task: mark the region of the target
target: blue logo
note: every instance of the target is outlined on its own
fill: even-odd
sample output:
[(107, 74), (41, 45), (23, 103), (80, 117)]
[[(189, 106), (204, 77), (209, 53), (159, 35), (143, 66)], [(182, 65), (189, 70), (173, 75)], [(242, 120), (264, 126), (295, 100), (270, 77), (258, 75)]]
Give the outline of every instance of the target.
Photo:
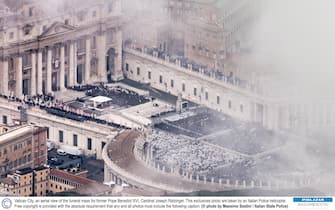
[(12, 201), (8, 198), (4, 198), (1, 203), (1, 205), (4, 209), (8, 209), (11, 208), (12, 204)]
[(333, 202), (333, 198), (331, 197), (304, 197), (306, 198), (302, 197), (295, 197), (294, 199), (293, 197), (293, 202), (308, 202), (319, 203), (323, 202), (324, 204), (324, 202), (331, 203)]

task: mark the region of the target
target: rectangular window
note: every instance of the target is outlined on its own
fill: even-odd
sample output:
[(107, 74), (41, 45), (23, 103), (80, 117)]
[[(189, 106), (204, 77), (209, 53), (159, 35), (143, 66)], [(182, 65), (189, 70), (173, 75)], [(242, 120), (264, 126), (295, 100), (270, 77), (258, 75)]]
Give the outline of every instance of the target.
[(47, 139), (49, 139), (50, 138), (49, 133), (49, 127), (46, 127)]
[(73, 146), (78, 146), (78, 137), (75, 133), (73, 136)]
[(129, 71), (129, 65), (130, 64), (126, 63), (126, 71)]
[(30, 34), (30, 30), (24, 30), (24, 35), (29, 35)]
[(220, 104), (220, 96), (217, 96), (217, 104)]
[(170, 84), (173, 89), (174, 86), (174, 80), (171, 79), (171, 80)]
[(194, 89), (193, 93), (195, 97), (197, 94), (197, 88), (194, 88)]
[(64, 25), (69, 25), (69, 19), (65, 19), (64, 23), (66, 24)]
[(240, 106), (240, 112), (243, 113), (244, 108), (242, 104)]
[(63, 143), (64, 137), (63, 139), (64, 135), (64, 134), (62, 130), (59, 130), (59, 142), (62, 143)]
[(2, 122), (5, 126), (8, 122), (7, 121), (7, 116), (3, 115), (2, 120)]
[(228, 102), (228, 108), (231, 109), (232, 108), (232, 104), (230, 100)]
[(141, 68), (137, 67), (137, 75), (140, 75), (140, 69)]
[(159, 78), (159, 83), (162, 84), (163, 82), (163, 76), (161, 74)]
[(184, 82), (182, 85), (182, 90), (184, 93), (186, 88)]
[(152, 72), (148, 71), (148, 79), (151, 79), (151, 73)]
[(30, 17), (33, 16), (33, 8), (31, 6), (29, 9), (29, 15)]
[(10, 32), (9, 37), (11, 39), (15, 38), (14, 37), (14, 32)]
[(209, 98), (208, 93), (206, 90), (205, 95), (205, 99), (208, 100), (208, 96)]
[(92, 150), (92, 140), (93, 139), (89, 138), (87, 140), (87, 148), (88, 150)]

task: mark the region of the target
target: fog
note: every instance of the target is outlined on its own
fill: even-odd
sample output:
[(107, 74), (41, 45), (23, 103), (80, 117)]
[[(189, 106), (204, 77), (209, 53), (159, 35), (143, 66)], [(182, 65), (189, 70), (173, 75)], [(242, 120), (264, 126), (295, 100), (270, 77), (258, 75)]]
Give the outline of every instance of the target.
[[(318, 105), (320, 98), (329, 100), (332, 105), (335, 101), (335, 58), (334, 54), (335, 50), (335, 0), (264, 0), (256, 25), (250, 34), (249, 40), (253, 42), (251, 53), (245, 56), (247, 70), (258, 72), (261, 78), (266, 77), (267, 83), (260, 83), (270, 92), (279, 92), (281, 97), (286, 97), (286, 104), (299, 102), (304, 103), (314, 103)], [(335, 131), (334, 126), (322, 126), (293, 129), (289, 131), (303, 137), (290, 137), (288, 145), (284, 147), (281, 154), (287, 165), (280, 164), (276, 167), (285, 171), (287, 167), (292, 167), (307, 175), (311, 174), (313, 179), (321, 179), (321, 183), (315, 188), (324, 192), (333, 192), (335, 180), (334, 172), (335, 162), (335, 151), (331, 148), (335, 148)], [(163, 8), (164, 1), (158, 0), (123, 0), (123, 11), (127, 18), (128, 24), (134, 24), (132, 33), (136, 33), (144, 29), (151, 32), (157, 29), (157, 24), (137, 25), (139, 18), (159, 20), (161, 26), (169, 21)], [(51, 16), (57, 15), (70, 5), (86, 4), (93, 1), (88, 0), (84, 1), (50, 0), (39, 0), (42, 11)], [(298, 94), (291, 99), (293, 92)], [(128, 37), (129, 33), (123, 36)], [(306, 119), (307, 115), (301, 118)]]
[[(257, 63), (258, 70), (271, 78), (270, 87), (269, 91), (278, 92), (290, 98), (295, 90), (299, 93), (290, 99), (285, 103), (295, 103), (300, 100), (308, 104), (316, 104), (317, 107), (319, 100), (327, 98), (330, 102), (329, 105), (334, 104), (335, 76), (335, 61), (334, 57), (335, 47), (335, 14), (333, 10), (335, 2), (330, 0), (315, 1), (315, 0), (268, 0), (263, 2), (263, 6), (258, 23), (256, 25), (250, 38), (254, 41), (254, 49), (248, 59)], [(329, 183), (334, 183), (335, 152), (331, 148), (335, 148), (334, 133), (334, 126), (324, 126), (315, 125), (315, 127), (310, 127), (303, 131), (293, 129), (293, 131), (309, 137), (307, 138), (293, 139), (291, 144), (283, 153), (285, 158), (289, 164), (295, 162), (297, 166), (308, 172), (316, 172), (317, 176), (323, 180), (323, 185), (317, 187), (324, 188), (326, 192), (334, 186)], [(332, 115), (329, 108), (327, 115)], [(306, 119), (308, 116), (302, 116)]]
[[(332, 96), (332, 94), (328, 89), (334, 90), (333, 78), (335, 75), (334, 71), (335, 61), (333, 57), (333, 53), (335, 49), (335, 28), (334, 13), (332, 9), (335, 5), (335, 2), (330, 0), (317, 1), (313, 0), (296, 0), (292, 1), (286, 0), (282, 1), (270, 0), (264, 2), (262, 12), (258, 23), (254, 30), (253, 37), (255, 43), (254, 53), (262, 58), (258, 62), (266, 68), (266, 72), (276, 76), (275, 79), (281, 79), (280, 84), (292, 84), (300, 89), (312, 91), (318, 96), (326, 94)], [(300, 91), (300, 93), (304, 93), (306, 98), (312, 96), (306, 91)]]

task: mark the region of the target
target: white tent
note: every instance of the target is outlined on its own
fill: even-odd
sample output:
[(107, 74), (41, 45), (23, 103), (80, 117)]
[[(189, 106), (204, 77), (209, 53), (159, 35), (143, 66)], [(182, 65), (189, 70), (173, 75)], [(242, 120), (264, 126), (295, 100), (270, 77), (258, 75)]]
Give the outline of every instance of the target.
[(98, 107), (96, 106), (98, 105), (112, 101), (112, 99), (108, 97), (102, 96), (99, 96), (89, 99), (89, 101), (93, 101), (94, 107)]

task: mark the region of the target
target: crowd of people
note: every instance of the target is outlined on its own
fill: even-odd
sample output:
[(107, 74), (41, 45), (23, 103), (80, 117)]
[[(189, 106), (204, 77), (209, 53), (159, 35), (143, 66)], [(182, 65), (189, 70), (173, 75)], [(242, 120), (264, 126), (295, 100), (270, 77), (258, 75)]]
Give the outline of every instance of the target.
[(122, 107), (127, 106), (134, 106), (145, 103), (149, 102), (150, 100), (148, 97), (140, 95), (137, 93), (123, 88), (115, 87), (111, 88), (104, 86), (98, 86), (86, 91), (86, 95), (91, 97), (102, 96), (108, 97), (112, 99), (112, 104), (115, 105)]
[(173, 134), (158, 130), (154, 130), (152, 134), (151, 148), (153, 149), (154, 160), (160, 164), (165, 166), (168, 168), (176, 167), (193, 174), (199, 174), (204, 175), (212, 173), (219, 167), (223, 165), (228, 165), (237, 162), (243, 161), (243, 157), (237, 154), (226, 151), (214, 146), (205, 143), (201, 141), (193, 140), (186, 138), (182, 136)]
[(270, 150), (279, 147), (285, 143), (284, 139), (277, 135), (272, 131), (265, 129), (260, 126), (254, 124), (248, 123), (242, 123), (238, 126), (234, 127), (228, 131), (222, 134), (210, 139), (206, 139), (208, 142), (216, 144), (220, 146), (234, 150), (248, 155), (252, 155)]
[[(25, 96), (21, 99), (17, 98), (18, 97), (1, 95), (0, 96), (1, 97), (11, 101), (19, 102), (23, 104), (28, 105), (28, 107), (38, 107), (46, 111), (50, 114), (81, 122), (86, 121), (92, 121), (100, 124), (104, 124), (110, 126), (123, 129), (129, 129), (128, 127), (118, 124), (112, 122), (108, 122), (105, 120), (98, 119), (95, 112), (88, 109), (83, 109), (74, 107), (69, 104), (59, 100), (55, 99), (55, 96), (40, 94), (42, 95), (30, 96)], [(82, 91), (89, 91), (96, 88), (98, 86), (88, 86), (78, 86), (72, 87), (73, 90)], [(102, 84), (100, 87), (104, 87)], [(79, 98), (75, 100), (80, 100)]]

